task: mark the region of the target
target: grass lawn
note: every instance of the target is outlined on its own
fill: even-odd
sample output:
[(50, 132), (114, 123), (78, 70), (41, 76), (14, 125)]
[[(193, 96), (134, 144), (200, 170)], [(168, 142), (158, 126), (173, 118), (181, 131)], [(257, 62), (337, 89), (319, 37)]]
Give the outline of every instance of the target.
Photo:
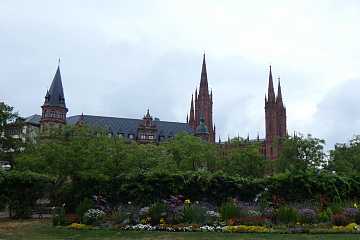
[(343, 240), (360, 239), (360, 235), (356, 234), (337, 234), (317, 235), (295, 234), (240, 234), (218, 233), (177, 233), (155, 232), (122, 232), (110, 230), (74, 230), (52, 227), (49, 221), (31, 220), (22, 221), (4, 220), (0, 220), (0, 240), (17, 240), (21, 239), (32, 240), (49, 240), (53, 239), (58, 240), (81, 240), (85, 239), (96, 240), (125, 240), (129, 239), (152, 240), (152, 239), (159, 240), (214, 240), (227, 239), (231, 240), (240, 239), (256, 240), (269, 239), (286, 239), (293, 240), (322, 239), (326, 240), (339, 239)]

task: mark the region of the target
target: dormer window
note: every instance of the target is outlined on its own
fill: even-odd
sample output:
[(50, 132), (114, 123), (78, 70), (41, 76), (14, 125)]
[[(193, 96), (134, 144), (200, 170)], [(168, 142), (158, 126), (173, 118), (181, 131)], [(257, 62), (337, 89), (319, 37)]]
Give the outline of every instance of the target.
[(134, 135), (132, 134), (128, 134), (128, 138), (130, 139), (134, 139)]

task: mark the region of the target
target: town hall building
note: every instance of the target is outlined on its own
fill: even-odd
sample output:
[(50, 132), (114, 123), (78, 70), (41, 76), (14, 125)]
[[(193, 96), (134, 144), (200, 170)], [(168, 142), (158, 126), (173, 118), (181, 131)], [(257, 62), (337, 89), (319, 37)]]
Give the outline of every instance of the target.
[[(23, 119), (25, 126), (29, 129), (43, 133), (50, 129), (60, 127), (66, 124), (75, 125), (79, 125), (84, 124), (90, 127), (100, 128), (106, 131), (110, 136), (122, 138), (135, 141), (139, 143), (159, 143), (172, 138), (177, 134), (183, 132), (195, 135), (212, 144), (216, 144), (216, 130), (213, 118), (213, 95), (211, 90), (209, 93), (206, 61), (204, 53), (202, 64), (199, 90), (196, 87), (195, 94), (191, 96), (190, 110), (186, 118), (186, 122), (178, 122), (164, 121), (152, 117), (148, 108), (142, 119), (137, 119), (88, 115), (84, 114), (67, 117), (68, 108), (66, 104), (60, 69), (60, 66), (58, 66), (50, 87), (46, 93), (43, 105), (41, 107), (42, 111), (42, 115), (34, 115)], [(261, 145), (261, 151), (267, 159), (274, 160), (278, 157), (282, 145), (277, 143), (287, 135), (286, 116), (286, 109), (283, 103), (281, 88), (279, 79), (277, 93), (275, 95), (271, 66), (269, 67), (268, 91), (265, 97), (265, 126), (266, 134), (265, 139), (259, 139), (253, 140)], [(220, 144), (229, 144), (225, 142)]]

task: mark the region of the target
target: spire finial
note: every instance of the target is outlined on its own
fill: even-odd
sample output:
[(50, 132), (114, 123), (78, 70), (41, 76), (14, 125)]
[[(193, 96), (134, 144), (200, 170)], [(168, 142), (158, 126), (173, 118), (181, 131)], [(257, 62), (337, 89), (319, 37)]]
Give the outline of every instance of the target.
[(60, 65), (61, 60), (59, 56), (58, 61), (58, 66), (60, 66)]

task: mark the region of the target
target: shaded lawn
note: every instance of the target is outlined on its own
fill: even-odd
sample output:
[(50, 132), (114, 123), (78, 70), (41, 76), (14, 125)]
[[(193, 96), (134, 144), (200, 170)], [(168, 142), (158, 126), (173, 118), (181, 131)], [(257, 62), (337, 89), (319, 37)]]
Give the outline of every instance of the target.
[(216, 240), (225, 239), (229, 240), (242, 239), (252, 240), (273, 239), (278, 239), (283, 240), (287, 239), (292, 240), (318, 240), (323, 239), (330, 240), (334, 239), (343, 240), (360, 239), (360, 235), (354, 234), (334, 234), (318, 235), (296, 234), (248, 234), (212, 233), (186, 233), (146, 232), (124, 232), (112, 230), (73, 230), (62, 228), (52, 227), (48, 220), (27, 220), (23, 221), (5, 220), (0, 220), (0, 240), (18, 240), (22, 239), (31, 240), (83, 240), (87, 239), (92, 240), (125, 240), (129, 239), (150, 240), (154, 239), (157, 240)]

